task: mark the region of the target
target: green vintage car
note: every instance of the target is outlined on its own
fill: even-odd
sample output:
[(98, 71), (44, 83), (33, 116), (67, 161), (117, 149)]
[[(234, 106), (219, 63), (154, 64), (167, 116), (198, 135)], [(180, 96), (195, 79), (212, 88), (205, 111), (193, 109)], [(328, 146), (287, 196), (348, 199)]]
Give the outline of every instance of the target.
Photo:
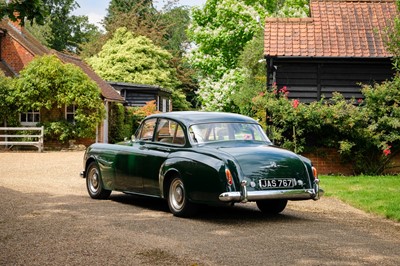
[(248, 117), (236, 114), (215, 112), (190, 112), (172, 112), (149, 115), (141, 124), (132, 140), (117, 144), (94, 144), (89, 147), (84, 156), (84, 171), (80, 174), (85, 177), (88, 194), (95, 199), (107, 199), (113, 190), (131, 194), (136, 194), (166, 199), (170, 210), (175, 216), (186, 217), (193, 215), (200, 204), (213, 205), (254, 201), (263, 213), (276, 214), (284, 210), (288, 200), (299, 200), (318, 199), (324, 193), (319, 187), (319, 180), (315, 169), (307, 158), (273, 145), (256, 121)]

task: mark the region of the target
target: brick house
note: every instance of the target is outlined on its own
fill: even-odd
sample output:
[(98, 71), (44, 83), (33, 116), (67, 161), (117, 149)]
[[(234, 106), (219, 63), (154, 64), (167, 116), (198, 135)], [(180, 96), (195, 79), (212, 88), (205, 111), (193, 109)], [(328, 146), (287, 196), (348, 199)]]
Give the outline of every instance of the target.
[[(105, 106), (107, 116), (97, 128), (96, 137), (96, 142), (108, 142), (108, 113), (110, 110), (110, 104), (115, 102), (123, 104), (124, 100), (117, 91), (112, 88), (108, 83), (103, 80), (87, 65), (80, 59), (76, 57), (68, 55), (46, 48), (28, 32), (16, 22), (12, 22), (4, 18), (0, 23), (0, 70), (7, 76), (13, 77), (17, 76), (22, 69), (37, 56), (42, 56), (48, 54), (55, 54), (63, 63), (71, 63), (82, 69), (99, 87), (101, 91), (101, 96)], [(41, 115), (45, 115), (36, 110), (31, 111), (20, 115), (20, 121), (23, 126), (32, 126), (41, 121)], [(66, 119), (74, 114), (74, 108), (65, 107), (65, 110), (57, 110), (64, 113)], [(87, 142), (94, 142), (94, 139)]]
[(371, 84), (389, 79), (394, 75), (391, 60), (392, 56), (386, 49), (384, 41), (384, 30), (390, 26), (398, 13), (395, 0), (311, 0), (310, 5), (311, 16), (307, 18), (267, 18), (265, 23), (264, 46), (264, 53), (267, 64), (267, 79), (268, 87), (275, 83), (279, 88), (285, 86), (289, 89), (289, 98), (298, 99), (303, 102), (309, 102), (321, 99), (321, 97), (329, 98), (334, 91), (340, 92), (348, 99), (353, 98), (362, 98), (360, 83), (365, 84)]

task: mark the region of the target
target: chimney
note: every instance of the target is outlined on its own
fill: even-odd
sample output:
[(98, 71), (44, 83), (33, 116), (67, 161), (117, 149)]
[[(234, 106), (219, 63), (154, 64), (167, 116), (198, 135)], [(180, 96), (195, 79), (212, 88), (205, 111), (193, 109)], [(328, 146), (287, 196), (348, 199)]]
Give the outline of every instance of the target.
[(18, 11), (14, 11), (13, 14), (13, 16), (16, 20), (15, 21), (9, 20), (13, 27), (19, 31), (21, 34), (23, 26), (22, 27), (21, 22), (20, 13)]

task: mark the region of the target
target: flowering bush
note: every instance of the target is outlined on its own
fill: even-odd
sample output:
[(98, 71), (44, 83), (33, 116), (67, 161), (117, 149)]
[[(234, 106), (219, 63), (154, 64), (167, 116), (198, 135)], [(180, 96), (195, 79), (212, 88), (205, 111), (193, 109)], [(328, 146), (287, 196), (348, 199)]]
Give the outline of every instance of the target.
[(399, 152), (400, 140), (400, 77), (398, 76), (392, 80), (379, 85), (372, 86), (365, 86), (362, 91), (365, 100), (345, 100), (343, 96), (336, 92), (330, 100), (321, 99), (321, 101), (305, 104), (298, 101), (288, 99), (288, 90), (284, 87), (279, 89), (274, 86), (270, 92), (260, 94), (253, 98), (254, 108), (258, 110), (257, 118), (265, 123), (268, 133), (272, 141), (279, 145), (297, 152), (305, 152), (306, 148), (327, 147), (336, 148), (343, 159), (354, 164), (355, 173), (374, 174), (382, 173), (389, 165), (390, 159)]
[[(192, 13), (193, 20), (188, 30), (188, 37), (197, 45), (187, 55), (188, 61), (193, 68), (198, 71), (199, 89), (197, 94), (203, 109), (215, 111), (231, 111), (238, 108), (242, 110), (248, 108), (246, 101), (244, 106), (240, 101), (241, 95), (248, 92), (238, 91), (241, 87), (235, 86), (243, 81), (245, 72), (240, 65), (240, 58), (246, 46), (263, 27), (263, 19), (268, 16), (299, 16), (303, 17), (307, 15), (308, 9), (308, 0), (289, 0), (285, 1), (273, 0), (252, 1), (238, 0), (208, 0), (203, 8), (193, 8)], [(237, 99), (233, 99), (232, 92), (241, 94)], [(263, 58), (263, 53), (258, 58), (254, 57), (254, 63)], [(262, 52), (262, 42), (257, 48)], [(247, 77), (248, 80), (253, 77)], [(263, 41), (263, 34), (261, 35)]]

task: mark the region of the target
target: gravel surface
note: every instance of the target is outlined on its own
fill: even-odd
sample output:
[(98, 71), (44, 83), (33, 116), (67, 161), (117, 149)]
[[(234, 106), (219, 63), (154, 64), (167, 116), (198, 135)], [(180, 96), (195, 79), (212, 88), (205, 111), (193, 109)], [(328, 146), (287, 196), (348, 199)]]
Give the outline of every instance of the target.
[(166, 203), (162, 200), (132, 196), (113, 192), (109, 200), (91, 200), (87, 194), (84, 180), (79, 177), (82, 166), (83, 152), (0, 152), (0, 265), (227, 265), (400, 265), (400, 224), (362, 212), (335, 199), (325, 197), (318, 201), (289, 202), (288, 206), (282, 214), (274, 217), (263, 216), (257, 209), (254, 203), (238, 204), (234, 207), (204, 208), (199, 215), (191, 219), (176, 218), (169, 213)]

